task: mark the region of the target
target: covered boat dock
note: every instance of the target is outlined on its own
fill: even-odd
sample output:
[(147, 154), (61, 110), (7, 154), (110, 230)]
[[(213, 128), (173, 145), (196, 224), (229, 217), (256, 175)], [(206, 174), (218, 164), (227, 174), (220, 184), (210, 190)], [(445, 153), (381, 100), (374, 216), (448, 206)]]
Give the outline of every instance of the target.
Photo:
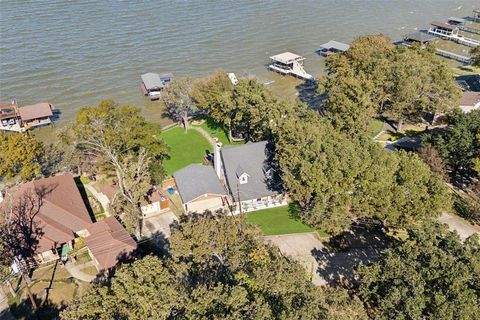
[(350, 45), (340, 42), (334, 40), (330, 40), (330, 41), (321, 45), (317, 52), (322, 55), (325, 56), (331, 55), (331, 54), (339, 52), (347, 52), (350, 47)]
[(267, 66), (271, 70), (280, 73), (284, 75), (291, 75), (301, 79), (308, 80), (313, 80), (313, 76), (309, 74), (304, 70), (303, 66), (303, 62), (305, 59), (305, 57), (290, 52), (287, 52), (280, 54), (269, 57), (273, 61)]
[(173, 73), (164, 73), (160, 74), (154, 73), (148, 73), (141, 75), (142, 83), (141, 88), (144, 95), (149, 97), (152, 100), (158, 100), (160, 95), (161, 90), (163, 90), (166, 85), (171, 81), (173, 77)]

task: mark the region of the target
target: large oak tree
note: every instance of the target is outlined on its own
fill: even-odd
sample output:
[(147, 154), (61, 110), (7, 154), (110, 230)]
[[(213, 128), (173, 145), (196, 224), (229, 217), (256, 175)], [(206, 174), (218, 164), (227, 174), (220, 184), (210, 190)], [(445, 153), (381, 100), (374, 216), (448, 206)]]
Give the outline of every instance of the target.
[(473, 236), (462, 243), (457, 234), (452, 233), (437, 225), (429, 225), (409, 231), (408, 239), (402, 244), (397, 247), (387, 250), (380, 260), (372, 265), (359, 267), (360, 285), (359, 294), (366, 306), (370, 316), (375, 319), (477, 319), (480, 312), (480, 240), (478, 235)]
[(265, 245), (258, 229), (246, 223), (242, 217), (215, 217), (208, 215), (190, 217), (187, 221), (182, 221), (173, 234), (171, 240), (171, 256), (160, 259), (150, 256), (118, 270), (110, 283), (103, 285), (95, 285), (61, 314), (63, 319), (229, 319), (366, 319), (363, 308), (358, 299), (349, 297), (348, 292), (338, 289), (326, 289), (314, 286), (301, 265), (282, 256), (276, 248)]

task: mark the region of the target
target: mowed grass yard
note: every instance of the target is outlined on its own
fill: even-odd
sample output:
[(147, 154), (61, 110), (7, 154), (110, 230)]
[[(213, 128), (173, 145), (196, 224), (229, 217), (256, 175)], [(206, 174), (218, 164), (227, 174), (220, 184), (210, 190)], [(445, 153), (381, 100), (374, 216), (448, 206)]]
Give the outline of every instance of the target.
[(165, 142), (170, 148), (169, 155), (169, 159), (165, 159), (164, 164), (166, 170), (169, 175), (171, 175), (176, 171), (194, 163), (202, 163), (205, 156), (212, 151), (212, 147), (207, 139), (201, 135), (198, 131), (191, 129), (185, 134), (183, 127), (174, 127), (161, 133), (161, 136)]
[(205, 117), (204, 122), (198, 126), (205, 130), (212, 138), (216, 138), (224, 145), (240, 145), (245, 143), (244, 141), (240, 141), (230, 142), (228, 139), (228, 134), (224, 128), (223, 127), (223, 126), (213, 121), (211, 118)]
[(291, 205), (267, 209), (250, 212), (246, 214), (246, 219), (249, 223), (258, 225), (265, 236), (298, 233), (314, 232), (315, 230), (303, 224), (298, 217), (295, 216), (296, 207), (292, 203)]

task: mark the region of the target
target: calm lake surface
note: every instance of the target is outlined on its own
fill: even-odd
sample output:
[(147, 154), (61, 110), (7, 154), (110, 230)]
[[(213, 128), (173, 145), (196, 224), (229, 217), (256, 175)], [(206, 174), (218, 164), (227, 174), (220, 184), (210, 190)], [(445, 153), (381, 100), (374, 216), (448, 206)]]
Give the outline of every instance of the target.
[(439, 0), (389, 0), (249, 1), (63, 1), (0, 1), (0, 102), (16, 98), (21, 105), (44, 101), (52, 103), (62, 111), (60, 123), (72, 119), (79, 107), (97, 105), (101, 99), (113, 99), (121, 103), (142, 107), (150, 120), (165, 124), (159, 104), (147, 101), (141, 94), (139, 88), (141, 73), (172, 71), (177, 76), (202, 77), (220, 68), (241, 75), (254, 75), (265, 81), (275, 81), (270, 85), (272, 89), (285, 95), (294, 92), (298, 81), (271, 73), (264, 68), (269, 56), (286, 51), (292, 51), (307, 57), (306, 71), (318, 75), (323, 69), (323, 58), (314, 53), (319, 45), (332, 39), (347, 42), (362, 34), (385, 33), (395, 40), (419, 28), (426, 28), (431, 20), (470, 15), (473, 7), (480, 5), (479, 1)]

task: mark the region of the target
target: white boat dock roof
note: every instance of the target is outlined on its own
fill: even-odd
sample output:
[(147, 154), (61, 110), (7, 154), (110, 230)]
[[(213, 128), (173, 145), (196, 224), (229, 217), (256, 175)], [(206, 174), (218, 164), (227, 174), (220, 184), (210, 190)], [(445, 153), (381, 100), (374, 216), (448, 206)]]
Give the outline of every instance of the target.
[(321, 45), (319, 50), (330, 50), (332, 49), (344, 52), (348, 50), (350, 47), (350, 45), (333, 40), (330, 40), (330, 41), (326, 43)]
[(286, 52), (277, 55), (271, 56), (270, 59), (284, 64), (290, 64), (294, 62), (292, 61), (301, 61), (306, 59), (302, 56), (290, 52)]
[(140, 76), (147, 90), (149, 90), (157, 88), (159, 89), (163, 87), (163, 84), (161, 80), (159, 75), (155, 73), (147, 73)]

